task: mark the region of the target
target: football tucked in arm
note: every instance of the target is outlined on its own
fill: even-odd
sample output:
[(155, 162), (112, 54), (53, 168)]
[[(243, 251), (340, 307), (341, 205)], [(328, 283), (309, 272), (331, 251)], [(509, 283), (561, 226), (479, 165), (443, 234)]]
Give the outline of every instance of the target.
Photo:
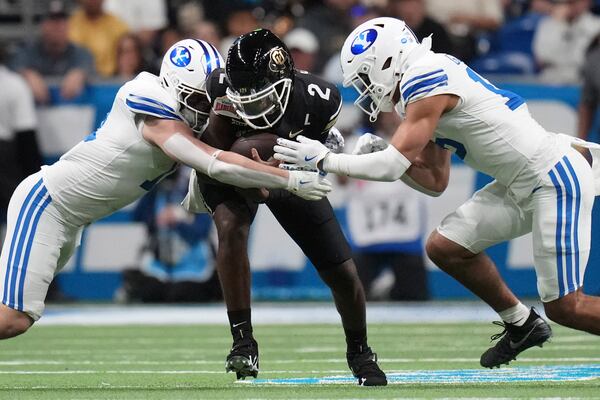
[(262, 160), (266, 161), (274, 155), (273, 147), (278, 143), (276, 143), (278, 136), (270, 133), (260, 133), (246, 137), (242, 137), (236, 140), (231, 147), (230, 150), (231, 151), (244, 156), (248, 158), (252, 158), (251, 149), (256, 148)]
[[(277, 135), (269, 133), (261, 133), (237, 139), (231, 146), (230, 151), (244, 156), (248, 158), (252, 158), (252, 148), (255, 148), (258, 152), (262, 160), (266, 161), (272, 158), (274, 154), (273, 147), (276, 145)], [(264, 202), (268, 197), (269, 193), (267, 189), (243, 189), (237, 188), (236, 190), (245, 197), (257, 202)]]

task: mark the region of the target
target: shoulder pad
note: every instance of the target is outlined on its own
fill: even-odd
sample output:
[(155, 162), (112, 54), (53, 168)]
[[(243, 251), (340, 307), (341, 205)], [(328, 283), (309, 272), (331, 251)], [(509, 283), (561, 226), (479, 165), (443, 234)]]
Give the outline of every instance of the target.
[(448, 86), (448, 75), (442, 66), (418, 66), (417, 67), (409, 68), (402, 77), (400, 84), (400, 89), (402, 101), (405, 105), (411, 102), (425, 97), (439, 87)]
[(335, 125), (341, 109), (342, 103), (341, 95), (337, 86), (313, 74), (302, 71), (297, 71), (295, 76), (300, 84), (298, 88), (304, 92), (304, 97), (310, 111), (317, 115), (321, 116), (320, 120), (321, 126), (317, 128), (323, 132), (327, 132)]
[(212, 104), (218, 98), (226, 96), (226, 91), (228, 84), (226, 78), (225, 70), (222, 68), (214, 70), (207, 78), (206, 87), (207, 94)]
[(118, 96), (122, 98), (127, 108), (133, 113), (149, 115), (159, 118), (168, 119), (183, 120), (178, 113), (179, 105), (177, 101), (161, 86), (157, 77), (148, 73), (141, 73), (133, 80), (128, 82), (122, 87)]
[(224, 69), (220, 68), (212, 72), (207, 79), (206, 87), (208, 96), (211, 102), (213, 112), (218, 115), (226, 117), (239, 119), (234, 107), (226, 95), (226, 91), (228, 86)]

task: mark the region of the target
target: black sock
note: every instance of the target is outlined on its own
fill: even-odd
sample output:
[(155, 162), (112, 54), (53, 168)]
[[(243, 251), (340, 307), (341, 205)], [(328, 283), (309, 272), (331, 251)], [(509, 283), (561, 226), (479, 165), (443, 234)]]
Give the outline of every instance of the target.
[(354, 330), (344, 329), (346, 337), (347, 349), (347, 353), (361, 353), (368, 347), (367, 340), (367, 327), (359, 330)]
[(234, 341), (245, 338), (252, 338), (251, 310), (252, 309), (245, 309), (243, 310), (229, 311), (227, 312), (230, 325), (231, 333), (233, 337)]

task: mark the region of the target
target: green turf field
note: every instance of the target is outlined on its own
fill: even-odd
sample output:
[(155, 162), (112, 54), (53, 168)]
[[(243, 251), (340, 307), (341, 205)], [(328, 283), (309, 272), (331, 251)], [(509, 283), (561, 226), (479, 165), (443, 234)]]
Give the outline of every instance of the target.
[[(600, 398), (600, 378), (568, 382), (442, 383), (412, 383), (392, 384), (384, 388), (369, 388), (346, 384), (281, 385), (236, 383), (234, 375), (224, 373), (224, 359), (231, 342), (226, 326), (108, 326), (91, 327), (69, 326), (37, 326), (21, 337), (0, 343), (0, 399), (318, 399), (467, 398)], [(370, 343), (379, 354), (381, 366), (389, 373), (410, 370), (453, 370), (478, 369), (478, 358), (489, 342), (489, 336), (498, 331), (490, 324), (387, 324), (370, 326)], [(344, 357), (345, 348), (341, 328), (335, 325), (261, 325), (254, 328), (261, 348), (261, 371), (259, 378), (291, 378), (337, 376), (349, 376)], [(522, 360), (514, 363), (514, 367), (549, 365), (587, 365), (600, 363), (600, 338), (555, 327), (555, 336), (552, 343), (541, 349), (532, 349), (522, 355)]]

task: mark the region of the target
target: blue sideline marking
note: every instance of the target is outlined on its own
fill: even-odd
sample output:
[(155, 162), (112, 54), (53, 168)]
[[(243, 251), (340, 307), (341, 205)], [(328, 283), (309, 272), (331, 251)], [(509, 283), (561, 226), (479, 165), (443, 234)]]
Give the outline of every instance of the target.
[[(600, 364), (593, 364), (589, 365), (570, 365), (519, 367), (504, 368), (492, 370), (477, 369), (457, 370), (422, 370), (391, 373), (387, 374), (388, 382), (394, 384), (404, 384), (427, 383), (435, 384), (478, 383), (525, 382), (570, 381), (587, 380), (600, 378)], [(356, 379), (349, 376), (331, 376), (333, 377), (311, 378), (263, 379), (250, 380), (251, 384), (274, 385), (306, 385), (329, 384), (356, 384)]]

